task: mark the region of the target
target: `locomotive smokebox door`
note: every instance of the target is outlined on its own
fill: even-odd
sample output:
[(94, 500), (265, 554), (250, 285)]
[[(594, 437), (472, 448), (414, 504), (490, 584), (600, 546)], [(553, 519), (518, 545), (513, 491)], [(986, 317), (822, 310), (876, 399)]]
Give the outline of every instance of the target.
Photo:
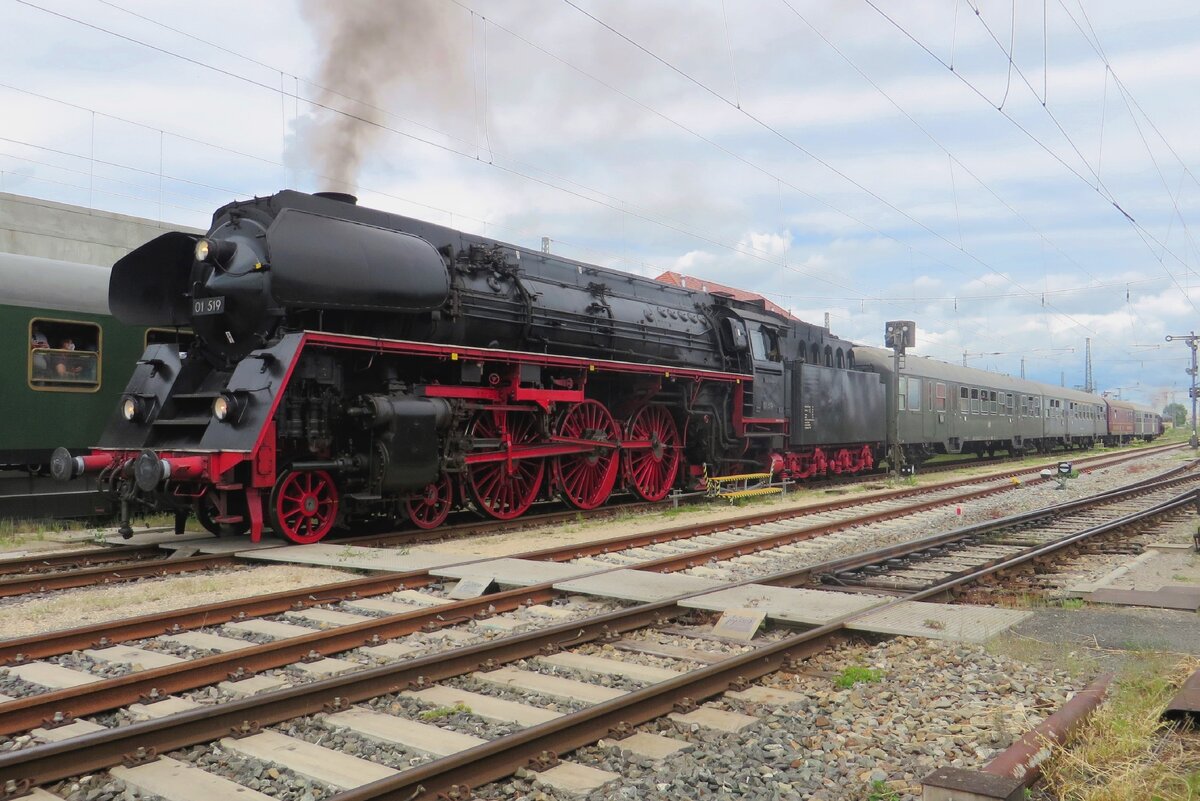
[(903, 352), (908, 348), (916, 347), (916, 326), (915, 321), (890, 321), (885, 324), (885, 347)]

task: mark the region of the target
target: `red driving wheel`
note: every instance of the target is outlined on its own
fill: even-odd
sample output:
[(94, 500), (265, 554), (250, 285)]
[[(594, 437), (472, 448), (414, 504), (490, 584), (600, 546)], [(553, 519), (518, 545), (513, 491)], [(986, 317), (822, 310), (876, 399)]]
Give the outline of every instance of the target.
[(608, 447), (595, 447), (580, 453), (557, 456), (554, 461), (555, 478), (564, 500), (579, 509), (593, 509), (607, 500), (616, 482), (619, 465), (618, 457), (620, 437), (619, 427), (607, 409), (596, 400), (586, 400), (573, 406), (558, 420), (557, 435), (564, 438), (608, 443)]
[(628, 422), (626, 440), (624, 444), (625, 476), (630, 489), (639, 497), (650, 502), (662, 500), (670, 491), (675, 482), (681, 459), (681, 439), (674, 419), (666, 407), (658, 405), (648, 405), (639, 410)]
[[(512, 458), (468, 464), (464, 482), (468, 495), (481, 512), (494, 518), (507, 520), (520, 516), (532, 505), (541, 486), (545, 468), (544, 458)], [(478, 443), (490, 440), (499, 451), (504, 452), (510, 447), (533, 444), (541, 439), (535, 415), (529, 413), (485, 410), (479, 413), (472, 421), (468, 429), (468, 436)]]
[(445, 521), (453, 505), (453, 487), (450, 475), (442, 473), (438, 480), (430, 483), (418, 494), (408, 500), (406, 506), (410, 518), (415, 525), (423, 529), (434, 529)]
[(333, 479), (327, 471), (290, 471), (281, 476), (273, 489), (270, 500), (271, 521), (274, 529), (295, 543), (310, 544), (319, 541), (333, 528), (338, 514), (339, 496)]

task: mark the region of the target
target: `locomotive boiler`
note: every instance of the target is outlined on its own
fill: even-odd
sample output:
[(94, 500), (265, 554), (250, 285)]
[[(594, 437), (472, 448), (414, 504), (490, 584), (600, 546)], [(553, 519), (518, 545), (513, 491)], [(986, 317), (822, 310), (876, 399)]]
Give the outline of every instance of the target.
[(766, 309), (765, 304), (679, 287), (359, 206), (347, 195), (283, 192), (219, 208), (207, 236), (168, 232), (129, 254), (113, 266), (108, 295), (113, 315), (131, 325), (189, 327), (196, 334), (186, 351), (167, 343), (147, 347), (99, 444), (84, 456), (57, 451), (51, 469), (62, 480), (93, 471), (126, 513), (138, 504), (176, 511), (178, 528), (191, 512), (212, 532), (261, 534), (268, 525), (295, 542), (316, 542), (340, 522), (407, 516), (418, 526), (434, 527), (460, 505), (499, 519), (517, 517), (538, 500), (557, 497), (579, 508), (594, 508), (619, 491), (652, 501), (713, 474), (759, 469), (794, 478), (872, 468), (884, 442), (884, 387), (876, 374), (855, 369), (852, 347), (824, 329)]

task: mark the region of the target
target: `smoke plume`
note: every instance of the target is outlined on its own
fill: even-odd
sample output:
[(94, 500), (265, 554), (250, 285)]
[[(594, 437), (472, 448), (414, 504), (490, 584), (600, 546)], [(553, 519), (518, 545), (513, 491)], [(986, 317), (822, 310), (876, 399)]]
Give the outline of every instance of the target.
[(323, 61), (315, 82), (321, 86), (317, 100), (323, 105), (346, 113), (321, 108), (303, 141), (317, 171), (336, 182), (332, 189), (354, 190), (362, 163), (387, 132), (374, 123), (403, 128), (405, 124), (379, 110), (395, 109), (398, 114), (439, 128), (449, 112), (467, 113), (471, 100), (469, 67), (472, 19), (460, 8), (443, 0), (303, 0), (300, 8), (316, 37)]

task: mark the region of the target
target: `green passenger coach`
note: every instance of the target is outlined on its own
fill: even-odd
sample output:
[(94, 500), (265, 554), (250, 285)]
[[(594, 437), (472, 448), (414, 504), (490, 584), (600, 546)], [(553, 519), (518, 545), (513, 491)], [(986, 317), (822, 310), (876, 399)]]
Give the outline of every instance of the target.
[(131, 372), (149, 342), (176, 341), (182, 335), (173, 330), (149, 329), (121, 324), (108, 314), (108, 268), (0, 252), (0, 500), (0, 517), (18, 518), (87, 516), (112, 512), (108, 502), (90, 486), (65, 486), (48, 479), (47, 470), (52, 449), (65, 441), (82, 450), (92, 446), (116, 408)]

